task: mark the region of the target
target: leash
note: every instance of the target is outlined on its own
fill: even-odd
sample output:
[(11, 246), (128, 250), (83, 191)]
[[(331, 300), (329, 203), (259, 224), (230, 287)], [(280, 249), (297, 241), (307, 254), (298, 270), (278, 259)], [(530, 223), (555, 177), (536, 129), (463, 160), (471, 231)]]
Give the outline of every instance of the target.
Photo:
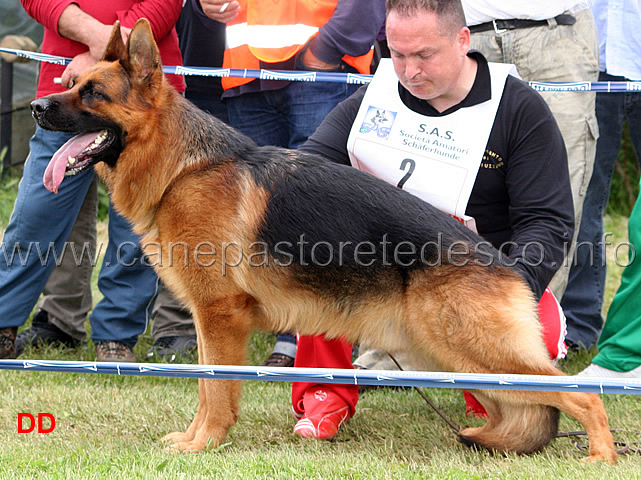
[[(434, 411), (440, 416), (457, 435), (461, 432), (461, 427), (449, 419), (429, 398), (423, 391), (422, 387), (413, 386), (414, 390), (418, 392), (419, 394)], [(400, 364), (393, 355), (388, 352), (387, 353), (391, 359), (396, 365), (399, 370), (404, 371)]]
[[(456, 435), (460, 435), (461, 427), (449, 419), (429, 398), (424, 392), (422, 387), (413, 386), (413, 388), (438, 415), (443, 419)], [(572, 432), (558, 432), (554, 438), (564, 438), (573, 439), (573, 443), (576, 448), (583, 452), (588, 452), (589, 448), (582, 441), (587, 435), (587, 431), (574, 431)], [(614, 445), (620, 448), (616, 450), (618, 455), (627, 454), (641, 454), (641, 442), (626, 442), (614, 441)], [(403, 368), (393, 355), (387, 352), (388, 356), (396, 365), (399, 370), (403, 371)], [(629, 433), (639, 435), (639, 432), (628, 432), (615, 429), (610, 429), (610, 433)]]

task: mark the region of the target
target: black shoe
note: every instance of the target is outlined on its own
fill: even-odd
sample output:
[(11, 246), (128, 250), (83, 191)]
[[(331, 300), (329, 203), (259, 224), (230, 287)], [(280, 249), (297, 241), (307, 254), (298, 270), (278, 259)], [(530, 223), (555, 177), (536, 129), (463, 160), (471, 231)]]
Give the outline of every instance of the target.
[(151, 358), (158, 357), (163, 360), (169, 362), (173, 362), (179, 357), (188, 357), (197, 349), (197, 339), (196, 335), (185, 335), (183, 336), (170, 336), (158, 338), (146, 354), (146, 358)]
[(15, 342), (17, 331), (17, 327), (9, 327), (0, 329), (0, 359), (14, 359), (17, 357), (16, 352), (16, 347)]
[(135, 362), (136, 359), (132, 349), (125, 344), (115, 341), (105, 341), (96, 344), (96, 361), (103, 362)]
[(295, 359), (287, 355), (279, 353), (272, 353), (260, 366), (277, 367), (293, 367)]
[(575, 352), (586, 351), (591, 349), (596, 346), (594, 343), (590, 345), (586, 345), (580, 340), (576, 342), (570, 339), (566, 338), (565, 341), (568, 352)]
[(41, 344), (52, 345), (63, 345), (72, 348), (76, 348), (81, 342), (67, 334), (53, 324), (49, 323), (47, 311), (40, 310), (34, 315), (31, 327), (21, 332), (16, 338), (15, 343), (17, 355), (21, 355), (28, 344), (36, 348)]

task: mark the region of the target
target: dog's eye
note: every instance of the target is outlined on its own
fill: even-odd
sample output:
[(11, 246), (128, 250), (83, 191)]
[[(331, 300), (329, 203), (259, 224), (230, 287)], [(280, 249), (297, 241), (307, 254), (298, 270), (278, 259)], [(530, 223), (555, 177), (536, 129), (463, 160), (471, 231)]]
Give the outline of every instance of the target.
[(81, 94), (84, 99), (91, 100), (101, 99), (105, 97), (100, 90), (96, 86), (93, 82), (88, 82), (81, 91)]

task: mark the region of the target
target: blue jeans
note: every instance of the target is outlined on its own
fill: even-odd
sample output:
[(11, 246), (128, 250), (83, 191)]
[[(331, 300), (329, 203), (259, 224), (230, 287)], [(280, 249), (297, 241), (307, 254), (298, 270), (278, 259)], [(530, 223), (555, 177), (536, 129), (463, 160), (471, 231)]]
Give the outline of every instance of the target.
[(268, 145), (279, 146), (294, 149), (306, 141), (334, 107), (357, 90), (358, 85), (324, 82), (291, 82), (282, 89), (250, 93), (227, 99), (227, 103), (230, 125), (244, 133), (261, 146)]
[[(621, 145), (622, 132), (624, 120), (628, 122), (631, 141), (637, 154), (637, 160), (641, 152), (641, 93), (597, 93), (596, 102), (596, 112), (600, 134), (597, 144), (594, 171), (585, 196), (582, 219), (578, 236), (575, 254), (569, 276), (568, 285), (561, 303), (566, 316), (568, 331), (566, 341), (589, 348), (595, 344), (603, 326), (602, 307), (606, 275), (606, 263), (605, 248), (609, 238), (604, 238), (604, 228), (603, 217), (610, 194), (611, 180)], [(617, 77), (601, 72), (598, 81), (626, 81), (621, 77)]]
[[(43, 188), (43, 174), (52, 156), (71, 136), (66, 134), (46, 131), (38, 127), (30, 142), (30, 154), (26, 162), (15, 205), (0, 248), (0, 328), (21, 326), (27, 320), (63, 250), (94, 176), (93, 168), (76, 175), (65, 178), (56, 195)], [(99, 278), (99, 287), (104, 296), (89, 316), (92, 328), (91, 337), (95, 343), (108, 340), (115, 340), (133, 347), (139, 334), (144, 332), (155, 295), (158, 281), (155, 272), (140, 261), (139, 239), (132, 231), (127, 221), (109, 207), (109, 240)], [(76, 252), (79, 256), (83, 246), (74, 246)], [(71, 246), (67, 245), (66, 255), (72, 254)]]
[[(230, 125), (250, 137), (260, 146), (271, 145), (294, 149), (304, 143), (336, 105), (346, 99), (358, 89), (359, 85), (324, 82), (299, 82), (295, 81), (280, 89), (245, 94), (227, 99), (228, 114)], [(291, 357), (295, 357), (295, 336), (288, 334), (283, 334), (278, 337), (273, 353), (281, 353)]]

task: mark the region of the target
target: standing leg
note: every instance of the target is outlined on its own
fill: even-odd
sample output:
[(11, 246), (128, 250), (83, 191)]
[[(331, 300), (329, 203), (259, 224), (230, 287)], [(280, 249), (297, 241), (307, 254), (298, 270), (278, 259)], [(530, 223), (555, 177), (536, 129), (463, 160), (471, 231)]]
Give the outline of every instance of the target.
[(91, 313), (90, 320), (92, 328), (91, 337), (94, 343), (115, 341), (132, 349), (140, 336), (146, 329), (160, 281), (152, 268), (144, 263), (139, 237), (132, 232), (130, 224), (109, 205), (109, 243), (104, 258), (97, 285), (104, 296)]
[[(604, 216), (610, 193), (611, 181), (620, 148), (624, 117), (624, 96), (619, 94), (597, 93), (596, 110), (600, 134), (597, 144), (594, 171), (585, 196), (582, 218), (575, 251), (568, 279), (568, 285), (561, 302), (568, 321), (568, 344), (578, 347), (590, 348), (595, 344), (603, 326), (602, 307), (606, 277), (606, 262), (605, 249), (608, 238), (604, 236)], [(599, 81), (611, 81), (615, 78), (602, 72)]]

